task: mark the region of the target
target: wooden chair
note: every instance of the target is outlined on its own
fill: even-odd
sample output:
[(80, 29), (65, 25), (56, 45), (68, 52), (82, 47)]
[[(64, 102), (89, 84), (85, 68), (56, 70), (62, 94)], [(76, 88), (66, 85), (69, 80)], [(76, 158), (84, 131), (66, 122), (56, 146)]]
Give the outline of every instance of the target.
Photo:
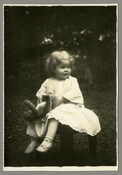
[[(63, 125), (59, 125), (59, 132), (61, 139), (61, 150), (64, 161), (64, 164), (67, 165), (73, 165), (73, 136), (74, 132), (69, 126)], [(96, 136), (92, 136), (88, 135), (89, 148), (90, 156), (92, 160), (91, 164), (92, 162), (93, 164), (96, 163), (97, 153), (97, 141)]]
[[(73, 165), (73, 135), (75, 132), (72, 128), (66, 125), (63, 125), (59, 124), (58, 131), (59, 135), (60, 133), (61, 143), (61, 153), (64, 161), (64, 165)], [(90, 155), (93, 160), (93, 164), (94, 163), (96, 162), (97, 154), (97, 143), (96, 136), (92, 136), (88, 135), (89, 149)], [(47, 103), (47, 104), (44, 111), (43, 115), (45, 115), (45, 112), (46, 114), (48, 110), (49, 112), (50, 107), (50, 103)], [(33, 104), (30, 103), (32, 102), (26, 101), (26, 103), (31, 104), (30, 107), (30, 108), (34, 110), (32, 111), (36, 110), (32, 108), (34, 108)], [(35, 119), (35, 114), (33, 118), (33, 115), (31, 120)], [(26, 117), (27, 118), (28, 118), (27, 114)], [(49, 99), (48, 100), (49, 102)], [(30, 119), (30, 116), (29, 117)]]

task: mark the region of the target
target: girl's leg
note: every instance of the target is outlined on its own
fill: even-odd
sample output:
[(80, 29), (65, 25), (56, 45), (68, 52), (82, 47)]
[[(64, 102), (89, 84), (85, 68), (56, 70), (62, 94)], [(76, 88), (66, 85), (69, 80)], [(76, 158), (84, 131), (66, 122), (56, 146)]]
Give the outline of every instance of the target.
[(51, 119), (49, 119), (48, 124), (48, 126), (47, 133), (43, 142), (42, 143), (36, 150), (40, 152), (45, 152), (52, 148), (53, 144), (54, 137), (55, 137), (58, 126), (58, 121), (53, 118)]
[(56, 119), (52, 118), (53, 119), (49, 119), (48, 124), (48, 128), (47, 133), (45, 137), (50, 138), (52, 140), (53, 140), (56, 134), (58, 126), (58, 121)]

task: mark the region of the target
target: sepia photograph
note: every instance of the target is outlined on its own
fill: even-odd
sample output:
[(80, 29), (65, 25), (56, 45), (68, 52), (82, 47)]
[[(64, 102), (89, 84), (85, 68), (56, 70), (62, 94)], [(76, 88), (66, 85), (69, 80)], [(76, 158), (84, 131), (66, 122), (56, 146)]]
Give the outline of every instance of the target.
[(118, 22), (118, 8), (117, 4), (88, 4), (80, 5), (63, 4), (57, 5), (45, 4), (40, 4), (36, 5), (32, 4), (3, 4), (3, 12), (4, 40), (3, 40), (4, 54), (4, 129), (3, 133), (4, 137), (4, 170), (28, 170), (33, 169), (46, 170), (51, 169), (60, 171), (64, 168), (78, 170), (88, 169), (101, 170), (118, 170), (118, 112), (117, 114), (118, 86), (118, 42), (117, 38)]

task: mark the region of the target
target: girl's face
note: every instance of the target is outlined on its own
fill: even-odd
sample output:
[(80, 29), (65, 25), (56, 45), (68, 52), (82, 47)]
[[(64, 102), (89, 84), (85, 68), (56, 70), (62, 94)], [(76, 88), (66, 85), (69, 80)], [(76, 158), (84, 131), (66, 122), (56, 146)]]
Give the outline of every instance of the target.
[(54, 73), (55, 75), (58, 79), (62, 79), (62, 80), (66, 79), (70, 76), (71, 72), (71, 66), (70, 62), (65, 60), (66, 61), (62, 61), (62, 63), (56, 66)]

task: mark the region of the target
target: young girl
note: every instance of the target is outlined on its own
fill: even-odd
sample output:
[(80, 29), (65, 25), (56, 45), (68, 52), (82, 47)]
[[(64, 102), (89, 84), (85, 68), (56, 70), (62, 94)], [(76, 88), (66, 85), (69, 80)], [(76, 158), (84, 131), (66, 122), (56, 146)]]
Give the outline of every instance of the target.
[[(52, 53), (47, 61), (47, 63), (46, 67), (48, 72), (49, 72), (51, 77), (45, 80), (41, 87), (38, 91), (36, 95), (38, 99), (38, 103), (37, 107), (32, 109), (36, 114), (38, 116), (42, 113), (42, 110), (45, 105), (45, 103), (41, 101), (45, 98), (45, 97), (52, 100), (52, 104), (49, 111), (46, 115), (46, 119), (48, 122), (46, 135), (42, 143), (39, 146), (39, 136), (36, 129), (35, 130), (35, 126), (39, 121), (38, 117), (37, 118), (36, 122), (28, 122), (27, 134), (31, 135), (33, 138), (29, 146), (26, 148), (25, 153), (30, 153), (34, 151), (35, 149), (40, 152), (45, 152), (51, 149), (53, 145), (53, 142), (58, 126), (59, 121), (61, 124), (70, 126), (72, 129), (81, 133), (87, 133), (88, 135), (95, 136), (101, 129), (98, 117), (97, 116), (94, 112), (84, 107), (84, 102), (83, 97), (76, 78), (70, 76), (73, 65), (73, 58), (65, 51), (56, 51)], [(38, 130), (39, 132), (39, 128), (38, 126)]]

